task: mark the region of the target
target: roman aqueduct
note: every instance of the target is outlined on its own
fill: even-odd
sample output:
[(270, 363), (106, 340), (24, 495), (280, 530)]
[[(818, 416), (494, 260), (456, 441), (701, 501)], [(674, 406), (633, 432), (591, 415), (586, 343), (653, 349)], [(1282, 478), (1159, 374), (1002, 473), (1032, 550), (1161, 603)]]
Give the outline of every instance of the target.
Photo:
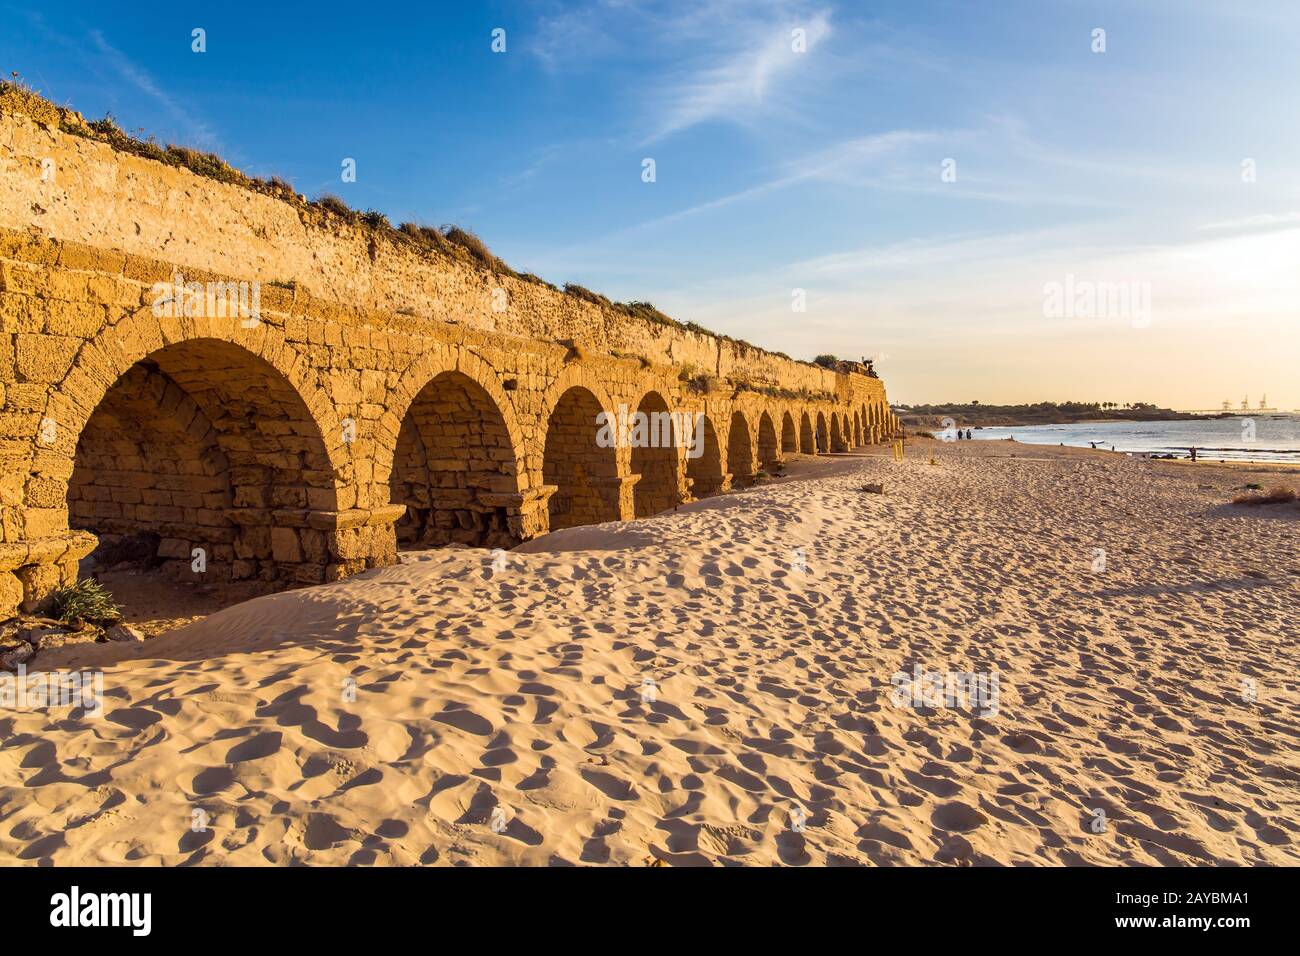
[[(392, 233), (309, 213), (300, 205), (123, 151), (39, 117), (9, 111), (0, 127), (0, 613), (31, 607), (55, 587), (76, 580), (79, 562), (101, 542), (148, 540), (177, 574), (192, 574), (198, 548), (207, 581), (258, 579), (275, 586), (322, 582), (395, 561), (398, 546), (458, 542), (495, 548), (575, 524), (641, 517), (750, 482), (790, 453), (829, 453), (883, 440), (899, 431), (879, 379), (854, 371), (831, 371), (677, 325), (656, 322), (522, 278), (412, 248)], [(597, 414), (631, 410), (705, 414), (704, 454), (689, 459), (682, 447), (604, 447), (597, 440)], [(207, 284), (243, 282), (258, 290), (257, 316), (221, 309)], [(180, 283), (179, 300), (159, 308), (160, 290)]]

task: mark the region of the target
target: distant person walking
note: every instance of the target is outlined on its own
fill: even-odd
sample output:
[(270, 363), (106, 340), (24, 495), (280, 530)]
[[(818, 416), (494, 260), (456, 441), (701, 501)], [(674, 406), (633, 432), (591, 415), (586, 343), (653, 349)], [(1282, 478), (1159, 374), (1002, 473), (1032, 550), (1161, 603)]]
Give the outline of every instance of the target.
[(1195, 464), (1197, 461), (1197, 456), (1198, 450), (1196, 446), (1192, 446), (1190, 449), (1191, 461)]

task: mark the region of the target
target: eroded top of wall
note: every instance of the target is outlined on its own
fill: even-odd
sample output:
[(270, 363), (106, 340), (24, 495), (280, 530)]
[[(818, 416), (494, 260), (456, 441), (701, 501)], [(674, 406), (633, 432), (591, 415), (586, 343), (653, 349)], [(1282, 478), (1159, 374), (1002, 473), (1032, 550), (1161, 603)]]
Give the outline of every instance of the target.
[(557, 291), (546, 285), (420, 251), (382, 231), (339, 221), (325, 224), (295, 205), (256, 191), (200, 176), (189, 170), (121, 152), (106, 143), (60, 131), (58, 124), (9, 111), (0, 118), (0, 225), (22, 229), (34, 227), (60, 239), (168, 260), (180, 270), (190, 268), (263, 283), (293, 283), (317, 297), (359, 307), (543, 340), (569, 340), (592, 351), (639, 356), (651, 362), (696, 368), (701, 374), (846, 398), (874, 393), (883, 398), (883, 382), (862, 375), (837, 373), (709, 334), (647, 320)]

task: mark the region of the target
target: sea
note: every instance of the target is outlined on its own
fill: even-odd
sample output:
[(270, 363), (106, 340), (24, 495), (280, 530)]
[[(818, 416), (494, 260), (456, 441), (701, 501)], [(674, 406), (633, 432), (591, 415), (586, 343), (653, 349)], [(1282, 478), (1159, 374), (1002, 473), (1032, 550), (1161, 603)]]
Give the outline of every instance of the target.
[(1078, 447), (1094, 447), (1130, 453), (1170, 455), (1189, 459), (1191, 447), (1196, 447), (1198, 459), (1231, 461), (1300, 463), (1300, 414), (1260, 413), (1202, 420), (1134, 422), (1090, 422), (1054, 425), (973, 428), (973, 438), (986, 440), (1011, 438), (1029, 444), (1064, 445)]

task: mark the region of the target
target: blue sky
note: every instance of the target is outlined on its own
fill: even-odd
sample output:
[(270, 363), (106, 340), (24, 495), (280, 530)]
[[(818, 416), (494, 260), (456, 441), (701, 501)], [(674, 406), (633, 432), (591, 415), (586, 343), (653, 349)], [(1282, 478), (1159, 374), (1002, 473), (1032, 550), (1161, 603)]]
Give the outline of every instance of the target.
[[(1184, 408), (1267, 391), (1272, 402), (1300, 409), (1300, 66), (1300, 10), (1294, 2), (1184, 0), (940, 2), (725, 2), (425, 3), (395, 12), (353, 3), (277, 4), (274, 11), (240, 4), (1, 3), (0, 63), (57, 101), (169, 141), (213, 149), (250, 174), (283, 176), (309, 195), (334, 191), (356, 208), (379, 208), (393, 220), (470, 226), (515, 268), (586, 285), (618, 299), (648, 299), (672, 315), (794, 355), (875, 356), (895, 401), (1147, 400)], [(1067, 281), (1146, 289), (1151, 309), (1058, 317), (1044, 311), (1046, 286)], [(339, 182), (342, 158), (357, 159), (357, 183)], [(193, 28), (206, 30), (207, 53), (191, 52)], [(505, 29), (506, 52), (490, 50), (495, 28)], [(643, 159), (655, 160), (655, 182), (642, 182)], [(804, 289), (807, 311), (793, 312), (794, 289)], [(1105, 52), (1094, 52), (1096, 28), (1105, 29)]]

